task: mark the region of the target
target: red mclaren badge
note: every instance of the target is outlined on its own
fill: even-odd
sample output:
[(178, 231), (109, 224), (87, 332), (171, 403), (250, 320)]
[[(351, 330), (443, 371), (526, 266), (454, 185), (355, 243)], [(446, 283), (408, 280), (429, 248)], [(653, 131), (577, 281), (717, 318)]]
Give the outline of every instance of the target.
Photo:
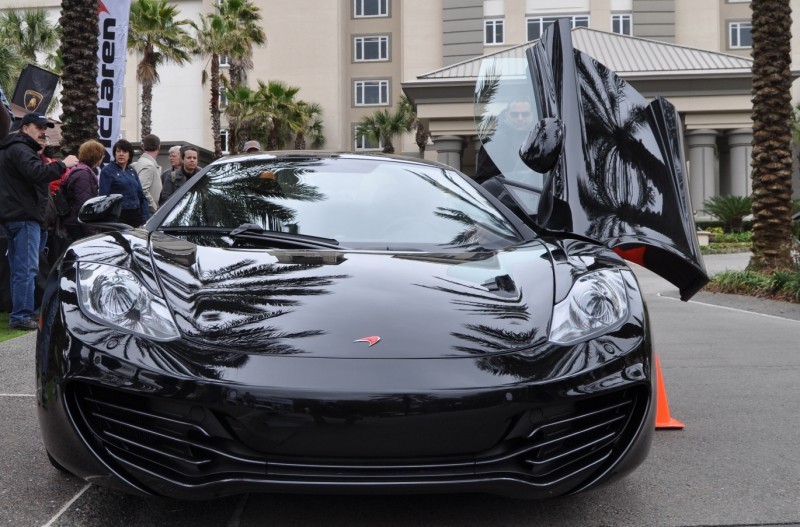
[(381, 340), (379, 336), (368, 336), (370, 337), (366, 337), (359, 339), (358, 339), (353, 342), (365, 342), (369, 343), (369, 347), (373, 346), (374, 345)]

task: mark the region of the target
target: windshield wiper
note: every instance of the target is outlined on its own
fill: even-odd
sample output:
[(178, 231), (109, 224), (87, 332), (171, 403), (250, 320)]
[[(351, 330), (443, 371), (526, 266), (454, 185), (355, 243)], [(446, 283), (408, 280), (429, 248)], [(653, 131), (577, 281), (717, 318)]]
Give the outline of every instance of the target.
[(259, 225), (251, 223), (245, 223), (232, 230), (228, 235), (235, 240), (243, 240), (264, 243), (266, 242), (298, 248), (319, 248), (340, 249), (338, 240), (330, 238), (276, 231), (268, 231)]

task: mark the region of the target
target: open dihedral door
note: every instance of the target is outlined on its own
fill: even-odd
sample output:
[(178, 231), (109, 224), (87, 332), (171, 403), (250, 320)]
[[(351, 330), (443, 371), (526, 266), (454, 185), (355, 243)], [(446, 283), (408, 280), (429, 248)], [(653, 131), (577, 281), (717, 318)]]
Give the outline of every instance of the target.
[[(538, 43), (527, 50), (527, 78), (531, 84), (537, 119), (558, 123), (560, 153), (545, 171), (528, 173), (531, 181), (540, 181), (540, 195), (534, 207), (519, 187), (525, 187), (525, 177), (496, 177), (484, 185), (496, 193), (502, 184), (505, 201), (515, 199), (517, 213), (521, 211), (542, 230), (552, 232), (570, 232), (602, 243), (630, 261), (644, 266), (677, 286), (683, 300), (687, 300), (707, 283), (708, 279), (700, 253), (688, 194), (680, 119), (674, 107), (660, 96), (650, 103), (625, 81), (590, 56), (573, 48), (568, 22), (560, 20), (547, 29)], [(492, 94), (503, 93), (501, 76), (492, 80)], [(537, 146), (533, 133), (523, 149)], [(479, 101), (481, 88), (486, 92), (487, 81), (479, 79)], [(546, 128), (539, 126), (539, 136), (547, 138)], [(515, 82), (519, 84), (518, 70)]]

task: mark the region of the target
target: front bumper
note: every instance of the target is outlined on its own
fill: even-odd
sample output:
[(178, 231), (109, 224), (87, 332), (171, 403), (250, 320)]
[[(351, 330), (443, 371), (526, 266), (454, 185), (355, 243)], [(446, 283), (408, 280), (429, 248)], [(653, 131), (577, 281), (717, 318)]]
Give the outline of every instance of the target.
[[(630, 471), (645, 458), (652, 437), (654, 410), (650, 346), (646, 338), (635, 350), (582, 374), (546, 382), (453, 389), (415, 387), (407, 392), (363, 392), (355, 384), (347, 390), (255, 386), (197, 378), (192, 379), (146, 370), (87, 346), (64, 363), (67, 371), (39, 377), (39, 417), (47, 451), (65, 468), (88, 481), (136, 493), (182, 499), (202, 499), (248, 492), (414, 493), (427, 492), (488, 492), (520, 498), (552, 497), (593, 487)], [(390, 377), (411, 366), (388, 360), (362, 361), (357, 365), (341, 360), (273, 358), (277, 360), (305, 361), (302, 368), (322, 368), (333, 378), (349, 378), (353, 368), (372, 369), (371, 375)], [(417, 367), (459, 379), (475, 378), (477, 359), (413, 360)], [(297, 378), (286, 383), (300, 385)], [(57, 355), (69, 356), (67, 349)]]

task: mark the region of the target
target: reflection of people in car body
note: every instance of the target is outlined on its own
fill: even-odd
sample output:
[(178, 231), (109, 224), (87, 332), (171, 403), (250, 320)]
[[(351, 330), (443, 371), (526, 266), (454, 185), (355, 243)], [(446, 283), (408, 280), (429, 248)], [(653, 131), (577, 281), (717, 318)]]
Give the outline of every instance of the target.
[[(518, 152), (520, 147), (533, 127), (533, 107), (529, 99), (517, 98), (510, 101), (499, 117), (499, 125), (492, 135), (487, 139), (481, 147), (478, 155), (475, 180), (481, 183), (492, 177), (502, 174), (505, 171), (498, 168), (497, 163), (505, 163), (513, 167), (518, 165), (522, 167)], [(508, 167), (503, 167), (508, 171)]]

